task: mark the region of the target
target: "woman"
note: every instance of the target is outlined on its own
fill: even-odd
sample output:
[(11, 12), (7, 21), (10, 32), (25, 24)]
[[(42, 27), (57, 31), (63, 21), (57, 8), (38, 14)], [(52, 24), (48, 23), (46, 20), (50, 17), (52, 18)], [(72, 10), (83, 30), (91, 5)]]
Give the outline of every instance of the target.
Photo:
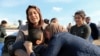
[(84, 11), (77, 11), (76, 13), (75, 11), (74, 19), (76, 23), (76, 25), (72, 26), (70, 30), (71, 35), (72, 34), (80, 37), (86, 39), (89, 37), (90, 37), (91, 31), (90, 27), (84, 23), (85, 21), (85, 15)]
[[(62, 27), (62, 26), (58, 24), (53, 23), (51, 24), (50, 24), (46, 27), (45, 32), (44, 34), (47, 42), (48, 44), (50, 40), (53, 39), (52, 36), (52, 35), (56, 34), (60, 32), (66, 32), (66, 29)], [(30, 53), (32, 50), (28, 48), (30, 48), (33, 47), (28, 45), (32, 44), (34, 43), (27, 41), (29, 42), (25, 41), (24, 45), (26, 48), (28, 54), (29, 53), (28, 55), (30, 55)], [(46, 51), (44, 50), (44, 52), (38, 54), (40, 54), (40, 56)], [(40, 52), (43, 51), (43, 50), (44, 49), (40, 50)], [(28, 44), (29, 43), (31, 44)], [(45, 49), (46, 49), (46, 48), (45, 47)], [(48, 49), (48, 51), (49, 51), (49, 50)]]
[(43, 23), (42, 16), (40, 10), (37, 6), (29, 5), (27, 9), (26, 10), (26, 15), (28, 24), (24, 26), (22, 26), (19, 30), (19, 32), (16, 40), (13, 46), (13, 51), (15, 51), (14, 54), (18, 56), (20, 56), (24, 54), (25, 52), (22, 50), (18, 50), (20, 49), (15, 50), (15, 47), (21, 46), (16, 43), (22, 41), (28, 40), (26, 39), (30, 37), (28, 33), (30, 32), (28, 31), (32, 29), (36, 30), (34, 29), (39, 30), (44, 30), (42, 29)]
[[(56, 25), (52, 26), (47, 26), (45, 32), (46, 32), (46, 36), (49, 40), (50, 39), (49, 43), (45, 51), (43, 52), (45, 53), (41, 53), (43, 54), (39, 56), (100, 56), (100, 48), (90, 43), (84, 39), (77, 36), (75, 36), (71, 34), (70, 34), (67, 32), (63, 32), (59, 30), (60, 31), (53, 31), (55, 32), (51, 31), (51, 30), (55, 28), (54, 26)], [(25, 47), (29, 56), (36, 56), (33, 49), (31, 48), (33, 47), (32, 42), (27, 42), (27, 40), (24, 44)]]

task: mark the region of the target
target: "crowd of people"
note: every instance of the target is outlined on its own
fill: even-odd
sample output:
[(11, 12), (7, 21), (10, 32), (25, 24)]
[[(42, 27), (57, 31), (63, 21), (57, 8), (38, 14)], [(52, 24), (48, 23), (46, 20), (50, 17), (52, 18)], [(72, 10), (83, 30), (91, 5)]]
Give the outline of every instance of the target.
[[(64, 28), (63, 26), (59, 24), (59, 22), (57, 18), (52, 18), (51, 20), (45, 19), (43, 21), (42, 16), (40, 9), (37, 6), (31, 5), (30, 4), (26, 10), (27, 24), (23, 26), (21, 26), (19, 27), (19, 31), (16, 39), (14, 44), (11, 46), (10, 46), (9, 50), (10, 56), (100, 56), (100, 47), (97, 46), (93, 44), (93, 40), (98, 39), (99, 37), (99, 30), (98, 30), (96, 25), (95, 23), (91, 23), (90, 21), (90, 17), (86, 17), (86, 15), (84, 11), (80, 10), (75, 12), (74, 17), (73, 15), (74, 19), (74, 20), (76, 24), (72, 26), (71, 27), (71, 22), (68, 27)], [(0, 33), (1, 35), (1, 31)]]

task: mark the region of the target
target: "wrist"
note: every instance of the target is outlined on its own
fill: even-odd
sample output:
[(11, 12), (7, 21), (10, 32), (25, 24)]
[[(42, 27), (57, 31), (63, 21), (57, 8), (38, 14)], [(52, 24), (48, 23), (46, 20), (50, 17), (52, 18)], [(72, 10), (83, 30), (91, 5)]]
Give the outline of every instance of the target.
[(31, 56), (29, 55), (35, 51), (32, 50), (27, 50), (28, 55)]

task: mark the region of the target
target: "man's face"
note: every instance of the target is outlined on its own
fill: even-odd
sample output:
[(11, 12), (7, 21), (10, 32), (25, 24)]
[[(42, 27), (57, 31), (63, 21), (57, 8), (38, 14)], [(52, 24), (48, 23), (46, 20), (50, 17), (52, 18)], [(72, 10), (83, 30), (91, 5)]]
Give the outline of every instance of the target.
[(91, 21), (90, 20), (89, 18), (86, 18), (86, 22), (87, 24)]
[(3, 27), (6, 27), (8, 25), (6, 24), (2, 24)]

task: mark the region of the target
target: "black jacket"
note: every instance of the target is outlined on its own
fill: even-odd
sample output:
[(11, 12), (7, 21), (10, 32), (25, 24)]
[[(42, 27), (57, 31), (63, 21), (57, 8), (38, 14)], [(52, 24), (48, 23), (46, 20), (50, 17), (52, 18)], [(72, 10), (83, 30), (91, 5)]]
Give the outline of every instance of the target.
[(91, 35), (94, 40), (99, 38), (99, 31), (95, 23), (90, 23), (91, 31)]

